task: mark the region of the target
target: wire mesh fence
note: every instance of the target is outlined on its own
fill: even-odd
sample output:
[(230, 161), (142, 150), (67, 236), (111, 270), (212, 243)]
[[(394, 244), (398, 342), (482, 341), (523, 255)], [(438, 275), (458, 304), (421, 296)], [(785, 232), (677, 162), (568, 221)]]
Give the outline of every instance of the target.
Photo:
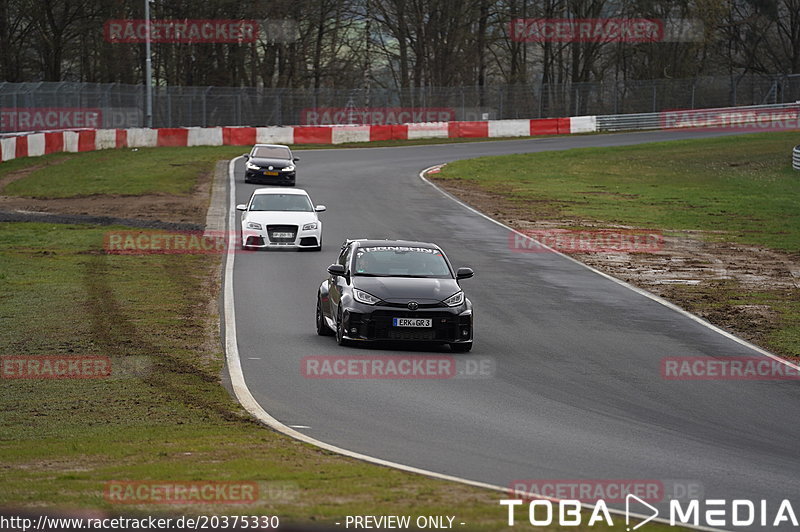
[[(800, 75), (777, 75), (769, 77), (714, 77), (633, 81), (407, 88), (399, 89), (370, 88), (356, 89), (288, 89), (253, 87), (208, 87), (160, 86), (153, 89), (153, 127), (298, 125), (307, 124), (366, 124), (420, 122), (440, 120), (480, 120), (660, 112), (666, 110), (785, 103), (800, 100)], [(91, 127), (116, 128), (145, 127), (145, 91), (142, 85), (59, 82), (0, 83), (0, 132)]]

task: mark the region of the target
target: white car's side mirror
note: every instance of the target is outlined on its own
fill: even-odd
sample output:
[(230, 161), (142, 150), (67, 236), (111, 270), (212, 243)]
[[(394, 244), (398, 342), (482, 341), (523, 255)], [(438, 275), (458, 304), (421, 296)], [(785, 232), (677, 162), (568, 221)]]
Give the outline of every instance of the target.
[(236, 205), (236, 210), (241, 211), (246, 211), (247, 209), (247, 205), (245, 204), (240, 204)]
[(327, 210), (326, 206), (322, 205), (318, 205), (313, 209), (317, 212), (323, 212)]

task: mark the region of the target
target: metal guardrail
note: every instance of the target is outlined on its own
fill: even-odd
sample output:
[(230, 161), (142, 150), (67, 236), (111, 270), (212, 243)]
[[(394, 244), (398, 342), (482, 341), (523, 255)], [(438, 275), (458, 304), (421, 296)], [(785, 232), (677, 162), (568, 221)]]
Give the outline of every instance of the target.
[[(775, 116), (774, 125), (770, 119), (770, 112), (787, 110), (797, 112), (792, 115), (793, 124), (787, 124), (787, 129), (796, 129), (800, 116), (800, 102), (774, 104), (702, 109), (665, 111), (649, 113), (606, 115), (600, 115), (596, 117), (597, 131), (616, 131), (690, 127), (729, 127), (744, 126), (750, 123), (755, 131), (759, 122), (765, 130), (771, 127), (778, 129), (778, 121), (786, 118), (785, 112)], [(755, 120), (748, 119), (748, 115), (752, 115)], [(713, 122), (719, 120), (718, 125)]]
[(649, 129), (657, 129), (661, 127), (663, 117), (660, 111), (655, 113), (645, 113), (629, 114), (607, 115), (597, 116), (597, 131), (619, 131)]
[(793, 147), (792, 158), (792, 166), (794, 170), (800, 170), (800, 145)]

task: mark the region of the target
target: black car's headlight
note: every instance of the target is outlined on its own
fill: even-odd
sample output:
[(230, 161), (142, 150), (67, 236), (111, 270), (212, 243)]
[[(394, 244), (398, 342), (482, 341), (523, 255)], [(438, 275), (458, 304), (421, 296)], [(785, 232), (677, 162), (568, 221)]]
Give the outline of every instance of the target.
[(362, 303), (369, 305), (374, 305), (381, 301), (380, 299), (367, 292), (358, 289), (354, 289), (353, 294), (355, 300)]
[(246, 165), (247, 169), (250, 170), (259, 170), (260, 168), (259, 166), (249, 162)]
[(289, 172), (296, 170), (294, 165), (290, 165), (283, 168), (282, 167), (282, 171)]
[(455, 294), (442, 301), (446, 305), (452, 307), (458, 306), (464, 303), (464, 295), (463, 291), (460, 291)]

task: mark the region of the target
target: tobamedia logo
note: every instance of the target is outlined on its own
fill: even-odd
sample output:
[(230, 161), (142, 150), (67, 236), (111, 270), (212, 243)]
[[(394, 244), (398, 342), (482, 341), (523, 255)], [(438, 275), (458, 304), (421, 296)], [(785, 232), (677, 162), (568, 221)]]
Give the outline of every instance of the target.
[[(754, 526), (785, 529), (799, 526), (796, 512), (790, 498), (777, 501), (739, 499), (705, 498), (702, 484), (696, 481), (674, 480), (667, 481), (621, 480), (576, 480), (562, 481), (514, 481), (509, 491), (515, 498), (503, 499), (498, 502), (506, 511), (508, 527), (529, 524), (536, 527), (558, 525), (565, 527), (578, 526), (613, 526), (623, 519), (627, 531), (637, 530), (654, 520), (674, 526), (699, 526), (719, 528), (749, 528)], [(624, 502), (624, 513), (620, 507)]]

